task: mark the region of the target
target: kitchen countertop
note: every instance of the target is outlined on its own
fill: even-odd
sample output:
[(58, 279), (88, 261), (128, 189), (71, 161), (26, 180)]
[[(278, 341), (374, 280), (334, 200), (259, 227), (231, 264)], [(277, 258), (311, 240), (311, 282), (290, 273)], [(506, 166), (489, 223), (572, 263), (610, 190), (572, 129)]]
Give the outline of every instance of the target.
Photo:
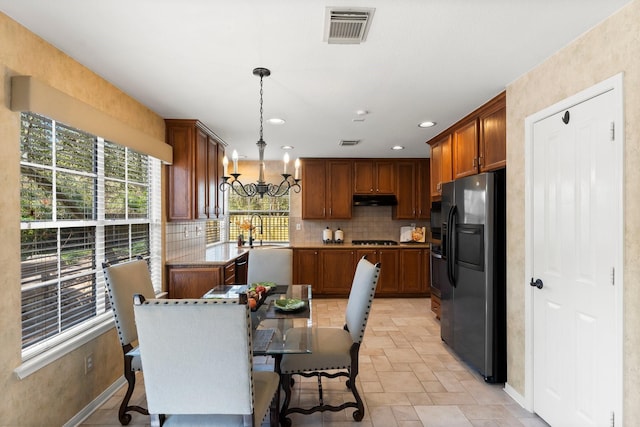
[(197, 266), (201, 265), (212, 266), (224, 266), (233, 261), (240, 256), (247, 253), (251, 250), (259, 250), (267, 248), (289, 247), (293, 248), (310, 249), (352, 249), (356, 250), (383, 249), (405, 249), (409, 248), (424, 249), (429, 249), (430, 246), (428, 242), (422, 243), (401, 243), (397, 245), (355, 245), (350, 242), (337, 244), (331, 243), (327, 244), (320, 242), (311, 242), (299, 243), (294, 245), (284, 244), (269, 244), (261, 246), (257, 245), (252, 249), (247, 246), (239, 247), (235, 243), (225, 243), (214, 245), (208, 248), (203, 256), (196, 255), (188, 256), (167, 260), (165, 264), (168, 266)]

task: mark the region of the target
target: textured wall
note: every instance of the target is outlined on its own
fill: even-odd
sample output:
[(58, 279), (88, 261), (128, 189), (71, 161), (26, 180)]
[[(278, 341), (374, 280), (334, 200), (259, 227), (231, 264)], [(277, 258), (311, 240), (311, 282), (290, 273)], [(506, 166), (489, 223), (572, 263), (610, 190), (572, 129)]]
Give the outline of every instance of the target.
[[(0, 401), (0, 425), (25, 426), (63, 425), (122, 375), (122, 358), (118, 340), (113, 329), (21, 381), (16, 378), (13, 371), (21, 362), (20, 285), (19, 182), (20, 178), (19, 161), (19, 114), (9, 110), (10, 77), (14, 75), (30, 75), (95, 107), (139, 130), (164, 141), (164, 123), (162, 118), (4, 15), (0, 12), (0, 76), (3, 83), (0, 87), (0, 142), (2, 149), (0, 160), (0, 237), (3, 243), (0, 247), (0, 339), (0, 389), (3, 397)], [(84, 375), (84, 356), (94, 353), (94, 370), (88, 375)]]
[(624, 327), (624, 425), (636, 425), (640, 417), (640, 380), (639, 372), (640, 360), (640, 315), (635, 306), (640, 299), (640, 289), (635, 282), (640, 273), (640, 197), (638, 197), (640, 180), (640, 0), (632, 3), (560, 51), (536, 68), (507, 87), (507, 113), (508, 251), (508, 384), (524, 396), (525, 389), (524, 356), (524, 293), (530, 288), (525, 284), (524, 209), (525, 174), (524, 165), (524, 121), (526, 117), (616, 74), (624, 72), (625, 146), (624, 151)]

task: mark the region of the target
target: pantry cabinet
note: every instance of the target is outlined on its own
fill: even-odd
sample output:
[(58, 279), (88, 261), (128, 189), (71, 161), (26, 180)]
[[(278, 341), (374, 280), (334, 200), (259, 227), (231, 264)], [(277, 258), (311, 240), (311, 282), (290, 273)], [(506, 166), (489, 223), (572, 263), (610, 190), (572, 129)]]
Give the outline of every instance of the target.
[(352, 162), (349, 160), (303, 159), (302, 182), (307, 184), (302, 184), (302, 219), (350, 219), (352, 214), (352, 195), (351, 191), (352, 175)]
[(421, 159), (419, 160), (401, 160), (397, 161), (396, 170), (396, 189), (395, 193), (399, 203), (393, 209), (393, 219), (428, 220), (430, 216), (430, 167), (427, 159)]
[(167, 143), (173, 147), (173, 163), (167, 166), (167, 214), (169, 220), (186, 220), (216, 218), (223, 214), (223, 198), (218, 188), (223, 173), (221, 164), (224, 153), (224, 146), (222, 142), (218, 141), (210, 130), (197, 120), (166, 119), (166, 135)]
[(353, 194), (394, 194), (396, 189), (395, 176), (395, 166), (393, 161), (385, 160), (355, 160), (353, 163), (353, 171), (354, 181)]

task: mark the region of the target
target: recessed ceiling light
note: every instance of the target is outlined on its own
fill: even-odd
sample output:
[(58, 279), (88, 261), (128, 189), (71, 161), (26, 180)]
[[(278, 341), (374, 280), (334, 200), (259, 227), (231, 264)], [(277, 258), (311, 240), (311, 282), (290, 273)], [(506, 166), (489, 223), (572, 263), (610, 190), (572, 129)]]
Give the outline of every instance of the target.
[(284, 124), (285, 122), (285, 120), (280, 118), (270, 118), (266, 120), (271, 124), (278, 125)]
[(432, 127), (436, 125), (436, 122), (430, 121), (426, 121), (419, 123), (418, 127), (419, 126), (421, 128), (425, 128)]
[(393, 145), (392, 150), (402, 150), (406, 147), (397, 145), (395, 146), (394, 147)]
[(288, 145), (284, 145), (280, 147), (282, 148), (280, 149), (287, 150), (291, 150), (295, 147)]

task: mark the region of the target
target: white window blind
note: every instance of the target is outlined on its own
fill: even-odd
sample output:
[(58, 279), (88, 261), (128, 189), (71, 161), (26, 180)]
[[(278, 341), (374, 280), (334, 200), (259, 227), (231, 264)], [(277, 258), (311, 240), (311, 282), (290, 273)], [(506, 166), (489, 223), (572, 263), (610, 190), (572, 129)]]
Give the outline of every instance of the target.
[(155, 287), (160, 288), (160, 267), (157, 256), (151, 257), (152, 247), (159, 248), (160, 233), (157, 209), (160, 203), (159, 161), (76, 129), (70, 128), (47, 118), (30, 113), (22, 113), (21, 152), (21, 242), (22, 335), (23, 358), (28, 358), (65, 341), (111, 315), (101, 267), (102, 261), (118, 262), (140, 256), (149, 260)]

